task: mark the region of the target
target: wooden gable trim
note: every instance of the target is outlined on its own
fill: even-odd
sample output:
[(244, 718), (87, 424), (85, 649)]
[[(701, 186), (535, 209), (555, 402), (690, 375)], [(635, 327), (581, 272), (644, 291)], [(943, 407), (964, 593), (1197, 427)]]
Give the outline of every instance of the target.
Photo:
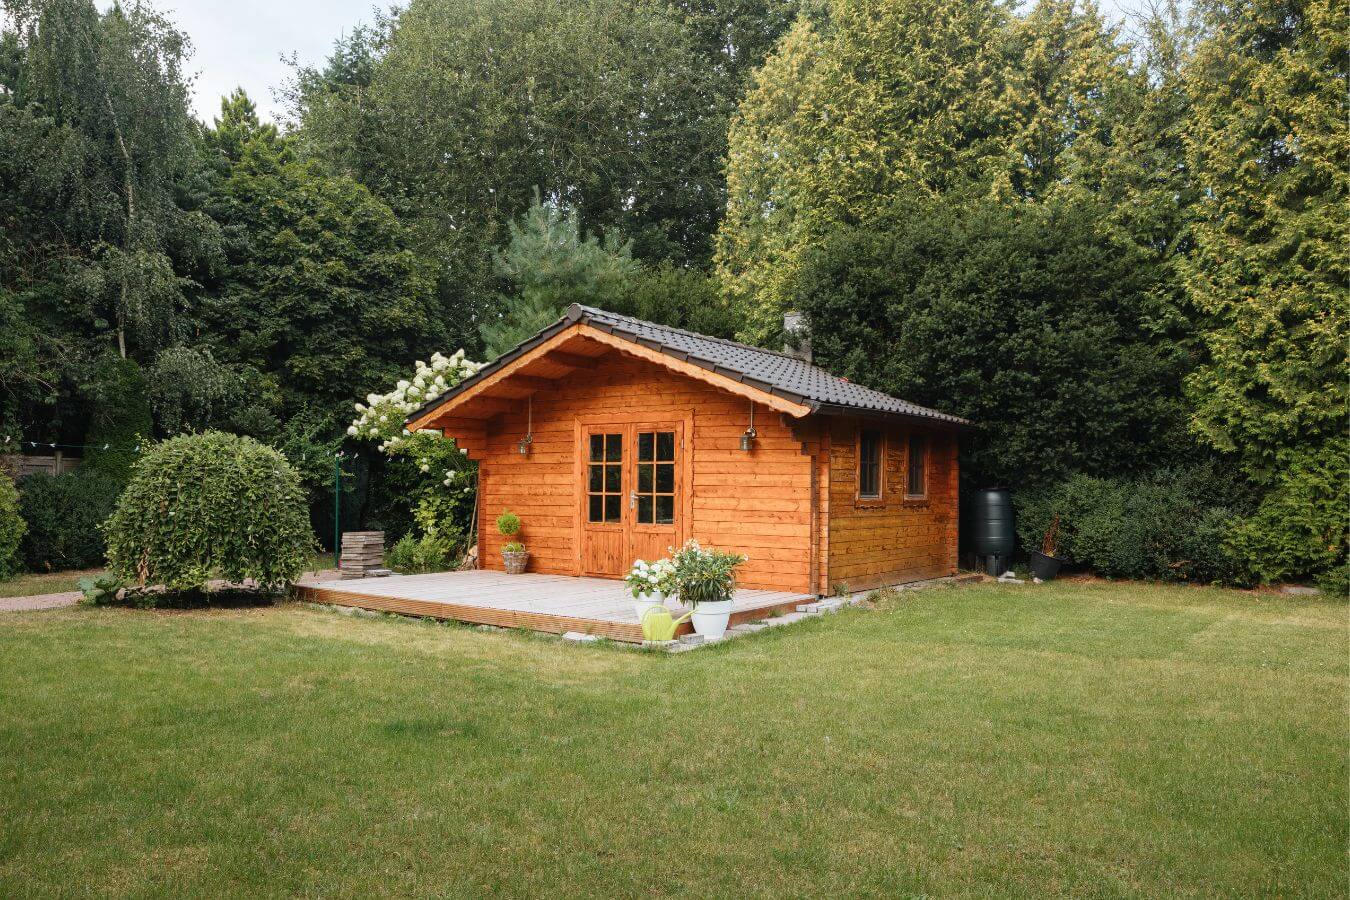
[[(779, 412), (798, 418), (813, 412), (810, 407), (796, 403), (696, 365), (578, 322), (564, 329), (492, 372), (473, 382), (408, 423), (407, 428), (412, 431), (436, 426), (440, 420), (451, 417), (467, 403), (480, 398), (523, 368), (546, 357), (557, 356), (557, 348), (579, 336), (769, 407)], [(536, 376), (519, 376), (531, 378), (531, 386), (538, 380)]]
[(616, 336), (583, 323), (574, 326), (582, 336), (627, 354), (653, 363), (799, 419), (813, 412), (812, 408), (786, 399), (689, 362), (678, 359), (668, 354)]

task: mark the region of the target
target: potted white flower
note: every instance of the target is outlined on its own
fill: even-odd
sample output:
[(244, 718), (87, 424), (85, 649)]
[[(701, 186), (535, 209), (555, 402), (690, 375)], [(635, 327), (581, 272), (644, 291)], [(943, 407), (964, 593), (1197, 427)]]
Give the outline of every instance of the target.
[(640, 623), (647, 611), (655, 606), (663, 606), (666, 600), (674, 596), (677, 591), (675, 565), (668, 558), (649, 563), (638, 558), (624, 579), (634, 598), (634, 610)]
[(736, 588), (735, 569), (748, 558), (743, 555), (702, 548), (696, 540), (689, 540), (674, 556), (678, 592), (682, 602), (691, 608), (694, 630), (710, 641), (722, 638), (729, 623)]

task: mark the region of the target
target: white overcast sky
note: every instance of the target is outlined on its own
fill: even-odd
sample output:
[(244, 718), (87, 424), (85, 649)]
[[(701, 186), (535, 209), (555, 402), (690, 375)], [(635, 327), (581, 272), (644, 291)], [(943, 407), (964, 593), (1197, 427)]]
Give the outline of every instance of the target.
[[(372, 22), (374, 8), (388, 9), (388, 0), (227, 0), (151, 0), (157, 8), (166, 13), (192, 40), (194, 51), (187, 70), (194, 74), (194, 112), (208, 124), (218, 113), (220, 98), (240, 85), (248, 92), (263, 116), (276, 120), (282, 111), (272, 92), (290, 76), (290, 69), (281, 59), (294, 53), (302, 64), (318, 65), (328, 57), (334, 41), (360, 23)], [(1099, 0), (1107, 11), (1138, 6), (1138, 0)], [(96, 0), (101, 10), (110, 7), (112, 0)]]
[[(197, 117), (209, 123), (219, 112), (219, 99), (241, 85), (258, 106), (259, 113), (275, 120), (282, 112), (272, 93), (290, 76), (290, 69), (281, 59), (294, 53), (302, 64), (320, 64), (327, 58), (335, 40), (358, 24), (372, 22), (374, 8), (386, 9), (389, 3), (372, 0), (233, 0), (212, 3), (207, 0), (151, 0), (153, 4), (190, 37), (194, 51), (186, 70), (195, 74), (193, 107)], [(100, 9), (110, 8), (113, 0), (96, 0)]]

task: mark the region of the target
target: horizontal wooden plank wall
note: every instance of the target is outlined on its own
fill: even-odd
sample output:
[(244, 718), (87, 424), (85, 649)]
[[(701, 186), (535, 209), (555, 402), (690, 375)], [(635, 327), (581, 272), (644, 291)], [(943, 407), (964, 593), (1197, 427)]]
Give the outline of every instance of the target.
[(927, 500), (905, 500), (909, 430), (868, 424), (867, 428), (880, 428), (886, 436), (882, 504), (874, 505), (860, 504), (857, 499), (857, 419), (833, 419), (830, 430), (829, 517), (827, 569), (831, 587), (845, 582), (854, 591), (950, 575), (956, 573), (958, 526), (958, 440), (953, 433), (940, 430), (914, 429), (928, 436), (929, 455)]
[(574, 466), (576, 422), (692, 421), (692, 435), (686, 435), (684, 453), (691, 454), (692, 482), (686, 510), (684, 535), (718, 548), (743, 552), (750, 558), (739, 573), (742, 587), (812, 593), (810, 559), (811, 457), (803, 454), (801, 445), (778, 413), (759, 405), (754, 413), (758, 439), (752, 452), (741, 452), (738, 441), (749, 423), (750, 401), (614, 350), (595, 369), (571, 374), (533, 394), (533, 442), (528, 457), (518, 454), (517, 442), (526, 431), (526, 404), (522, 399), (508, 412), (489, 420), (482, 448), (470, 454), (481, 462), (481, 559), (486, 567), (501, 569), (500, 548), (504, 540), (495, 532), (495, 518), (506, 508), (519, 515), (523, 523), (520, 537), (531, 554), (528, 571), (578, 575), (576, 542), (579, 510)]

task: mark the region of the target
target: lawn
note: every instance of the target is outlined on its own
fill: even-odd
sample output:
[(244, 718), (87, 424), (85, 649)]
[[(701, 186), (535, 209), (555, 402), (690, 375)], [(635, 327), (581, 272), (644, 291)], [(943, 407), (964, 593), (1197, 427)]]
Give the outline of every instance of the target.
[(979, 585), (922, 591), (879, 611), (852, 610), (678, 657), (403, 620), (354, 618), (299, 606), (183, 613), (79, 608), (0, 616), (0, 895), (134, 894), (769, 895), (1160, 895), (1267, 894), (1344, 896), (1347, 874), (1347, 606), (1342, 602), (1156, 586), (1059, 583), (1037, 587)]

